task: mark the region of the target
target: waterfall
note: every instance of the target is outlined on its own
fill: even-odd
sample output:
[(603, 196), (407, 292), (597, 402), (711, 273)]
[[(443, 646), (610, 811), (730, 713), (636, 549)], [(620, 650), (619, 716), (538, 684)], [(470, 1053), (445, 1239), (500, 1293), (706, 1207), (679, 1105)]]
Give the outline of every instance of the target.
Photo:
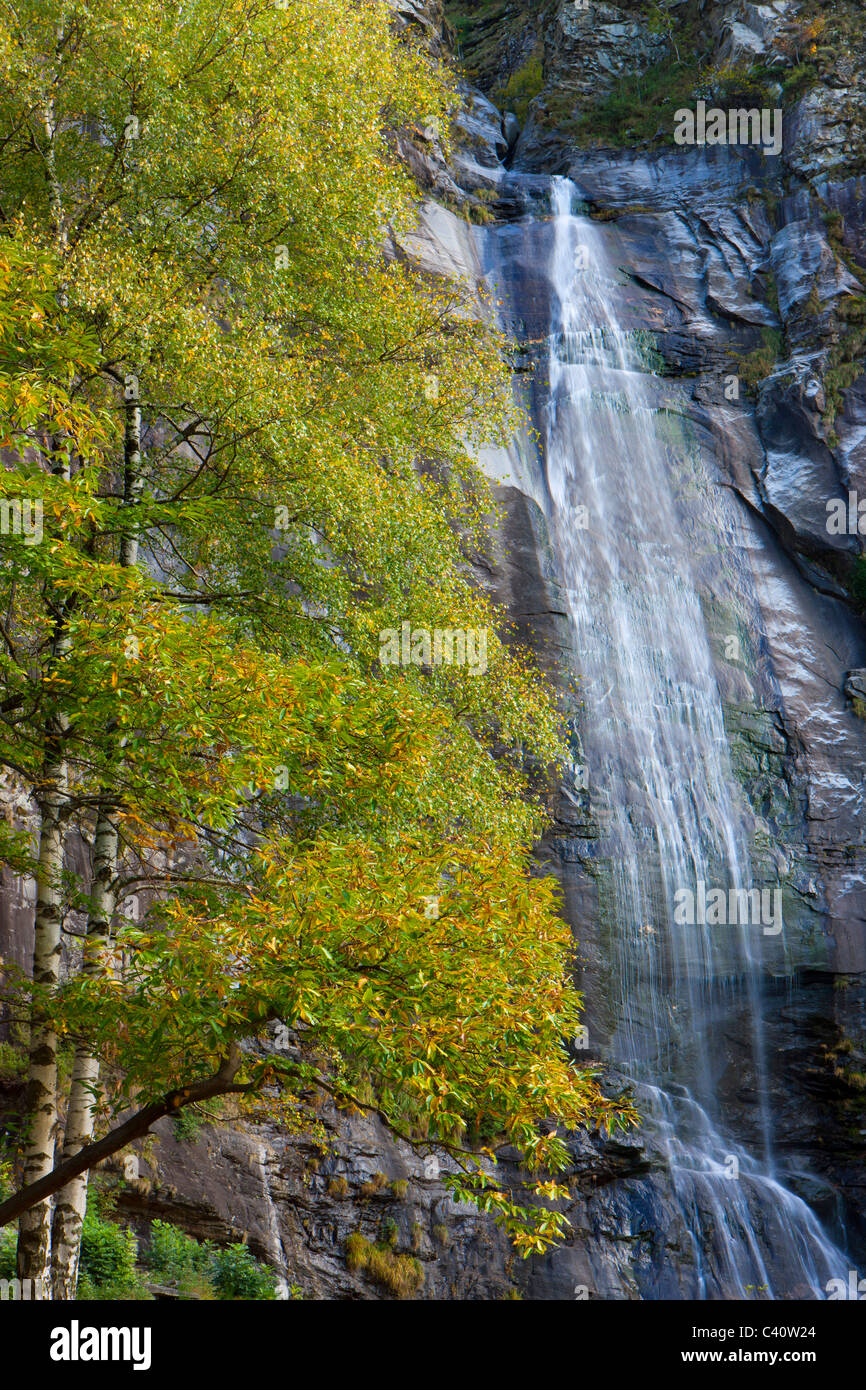
[[(695, 1298), (823, 1298), (829, 1278), (846, 1276), (848, 1260), (829, 1240), (812, 1211), (777, 1174), (767, 1076), (762, 978), (768, 941), (784, 933), (773, 885), (752, 883), (745, 797), (732, 772), (721, 700), (681, 503), (707, 483), (666, 429), (644, 335), (620, 327), (616, 307), (623, 285), (598, 223), (572, 212), (576, 195), (572, 183), (552, 180), (553, 237), (548, 270), (554, 307), (548, 354), (549, 389), (542, 419), (552, 534), (574, 624), (581, 701), (577, 763), (598, 832), (599, 898), (605, 922), (610, 1025), (603, 1051), (638, 1084), (639, 1103), (666, 1157), (673, 1188), (692, 1247)], [(746, 1019), (756, 1120), (749, 1147), (729, 1131), (717, 1100), (727, 1020)], [(653, 1298), (653, 1286), (644, 1282), (641, 1294)]]

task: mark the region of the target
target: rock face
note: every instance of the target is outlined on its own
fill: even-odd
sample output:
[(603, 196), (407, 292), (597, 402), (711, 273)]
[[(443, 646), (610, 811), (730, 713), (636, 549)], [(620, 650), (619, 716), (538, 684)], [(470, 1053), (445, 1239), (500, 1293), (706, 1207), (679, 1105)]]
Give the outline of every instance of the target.
[[(137, 1173), (118, 1190), (118, 1209), (145, 1239), (152, 1219), (168, 1220), (199, 1238), (223, 1244), (245, 1241), (253, 1253), (313, 1299), (374, 1299), (394, 1296), (389, 1289), (346, 1264), (346, 1242), (357, 1232), (373, 1242), (387, 1241), (417, 1259), (423, 1273), (418, 1298), (499, 1300), (525, 1296), (533, 1281), (542, 1278), (555, 1297), (574, 1297), (573, 1285), (590, 1275), (585, 1251), (578, 1250), (542, 1276), (517, 1257), (502, 1233), (473, 1207), (452, 1201), (441, 1175), (454, 1166), (441, 1156), (423, 1156), (391, 1138), (377, 1120), (328, 1111), (322, 1111), (322, 1144), (260, 1126), (253, 1130), (206, 1126), (194, 1140), (178, 1142), (168, 1121), (160, 1124), (138, 1159)], [(581, 1134), (571, 1140), (574, 1229), (594, 1221), (589, 1195), (603, 1185), (648, 1168), (641, 1138), (607, 1142)], [(519, 1181), (518, 1171), (505, 1164), (506, 1177)], [(600, 1270), (606, 1261), (593, 1251)]]
[(576, 104), (583, 105), (611, 90), (617, 79), (628, 73), (642, 73), (665, 56), (668, 46), (663, 34), (653, 32), (641, 10), (629, 10), (602, 3), (579, 5), (571, 1), (558, 7), (545, 37), (546, 51), (549, 63), (556, 71), (556, 94), (573, 95)]

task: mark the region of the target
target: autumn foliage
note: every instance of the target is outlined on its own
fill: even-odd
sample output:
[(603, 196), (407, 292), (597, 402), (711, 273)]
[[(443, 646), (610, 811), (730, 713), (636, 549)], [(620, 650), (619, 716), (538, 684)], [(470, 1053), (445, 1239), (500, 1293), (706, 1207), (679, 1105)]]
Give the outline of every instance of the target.
[[(420, 196), (394, 155), (393, 130), (435, 117), (445, 130), (455, 99), (447, 73), (393, 29), (386, 6), (330, 0), (190, 0), (94, 1), (86, 7), (30, 0), (0, 15), (0, 399), (3, 415), (1, 497), (41, 500), (44, 539), (4, 534), (0, 551), (0, 761), (64, 834), (100, 851), (100, 890), (43, 852), (43, 932), (63, 913), (85, 935), (65, 951), (65, 968), (21, 987), (13, 1007), (30, 1009), (33, 1035), (99, 1067), (91, 1103), (99, 1134), (132, 1108), (216, 1074), (230, 1055), (251, 1112), (312, 1124), (317, 1095), (376, 1111), (412, 1143), (448, 1146), (463, 1172), (455, 1188), (493, 1211), (525, 1252), (542, 1248), (563, 1229), (550, 1182), (567, 1157), (556, 1127), (628, 1121), (568, 1053), (581, 1003), (572, 985), (572, 944), (551, 881), (530, 873), (530, 851), (545, 821), (536, 791), (564, 751), (555, 706), (531, 660), (508, 641), (505, 618), (469, 578), (467, 554), (484, 546), (495, 501), (473, 458), (475, 445), (507, 441), (517, 423), (498, 336), (473, 287), (426, 277), (406, 249)], [(409, 619), (415, 626), (487, 629), (488, 670), (380, 666), (379, 632)], [(503, 1142), (519, 1148), (545, 1201), (525, 1209), (496, 1183), (493, 1155)], [(21, 828), (3, 832), (8, 863), (34, 872), (41, 847)], [(55, 1162), (61, 1150), (63, 1087), (42, 1056), (39, 1091), (57, 1111)], [(30, 1155), (31, 1172), (51, 1170), (45, 1152)], [(273, 1046), (277, 1024), (293, 1038), (288, 1050)]]

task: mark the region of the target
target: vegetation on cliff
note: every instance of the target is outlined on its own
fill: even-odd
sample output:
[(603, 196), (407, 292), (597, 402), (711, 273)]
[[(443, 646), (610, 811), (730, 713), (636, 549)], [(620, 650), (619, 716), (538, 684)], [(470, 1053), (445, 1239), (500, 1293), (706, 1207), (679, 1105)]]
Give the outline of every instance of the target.
[[(543, 131), (555, 131), (572, 146), (603, 145), (620, 147), (673, 143), (674, 112), (700, 99), (723, 107), (792, 105), (834, 65), (839, 45), (845, 47), (855, 35), (847, 8), (829, 17), (811, 0), (785, 22), (763, 56), (719, 57), (719, 34), (706, 7), (692, 0), (674, 5), (668, 0), (619, 0), (619, 4), (569, 5), (547, 0), (534, 4), (519, 0), (450, 0), (446, 8), (467, 73), (505, 109), (513, 109), (523, 122), (530, 116)], [(610, 28), (608, 57), (598, 60), (606, 25)]]

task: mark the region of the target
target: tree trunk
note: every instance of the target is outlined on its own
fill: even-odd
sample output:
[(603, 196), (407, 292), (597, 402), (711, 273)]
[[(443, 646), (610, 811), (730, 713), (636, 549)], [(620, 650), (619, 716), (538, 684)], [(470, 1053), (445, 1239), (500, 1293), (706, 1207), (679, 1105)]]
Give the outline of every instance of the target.
[[(94, 838), (92, 904), (85, 941), (83, 968), (84, 974), (99, 975), (107, 968), (107, 949), (116, 902), (118, 834), (106, 802), (99, 807)], [(82, 1230), (87, 1201), (89, 1170), (85, 1170), (64, 1187), (56, 1197), (52, 1235), (52, 1297), (64, 1302), (75, 1299)], [(138, 526), (134, 510), (141, 494), (141, 416), (136, 375), (129, 375), (125, 385), (124, 490), (125, 521), (120, 544), (120, 564), (125, 567), (135, 566), (138, 558)], [(95, 1093), (100, 1071), (99, 1059), (93, 1055), (85, 1039), (77, 1046), (74, 1060), (61, 1162), (67, 1162), (92, 1141), (95, 1122)]]
[(138, 377), (132, 373), (126, 377), (125, 390), (124, 483), (124, 510), (125, 516), (120, 548), (120, 564), (126, 568), (137, 564), (139, 545), (139, 527), (135, 509), (140, 502), (143, 485), (141, 447), (141, 412), (139, 402)]
[[(63, 835), (61, 813), (65, 797), (67, 774), (65, 761), (45, 765), (45, 781), (49, 785), (41, 798), (42, 820), (40, 835), (33, 969), (34, 982), (51, 993), (58, 984), (61, 946)], [(22, 1185), (26, 1187), (48, 1174), (53, 1169), (57, 1114), (57, 1037), (50, 1015), (38, 1001), (32, 1010), (28, 1091), (28, 1125), (23, 1152)], [(50, 1264), (51, 1206), (45, 1201), (21, 1216), (17, 1250), (17, 1274), (20, 1279), (41, 1280), (47, 1289)]]
[(160, 1100), (145, 1107), (99, 1140), (86, 1146), (70, 1159), (62, 1162), (50, 1173), (43, 1176), (38, 1183), (20, 1190), (0, 1204), (0, 1226), (18, 1218), (70, 1182), (73, 1177), (103, 1161), (135, 1140), (144, 1136), (159, 1119), (177, 1113), (187, 1105), (228, 1094), (247, 1094), (255, 1089), (255, 1083), (234, 1083), (243, 1058), (240, 1048), (233, 1043), (216, 1073), (206, 1080), (193, 1082), (182, 1088), (168, 1093)]
[[(46, 750), (37, 798), (41, 815), (34, 938), (33, 981), (51, 994), (58, 985), (61, 947), (64, 821), (69, 775), (64, 746), (68, 723), (61, 713), (46, 721)], [(22, 1183), (25, 1187), (47, 1175), (53, 1168), (57, 1121), (57, 1035), (45, 1006), (37, 1001), (31, 1013), (28, 1085), (28, 1125), (22, 1151), (23, 1167)], [(20, 1220), (16, 1260), (18, 1278), (34, 1280), (33, 1288), (50, 1289), (51, 1205), (46, 1201), (24, 1214)], [(41, 112), (46, 145), (44, 153), (50, 212), (50, 233), (61, 254), (66, 248), (63, 201), (55, 160), (56, 123), (53, 99), (49, 98)], [(55, 662), (68, 648), (67, 604), (61, 604), (55, 620), (50, 659)], [(55, 58), (59, 61), (63, 40), (63, 28), (58, 26)], [(68, 479), (71, 467), (67, 464), (58, 471)], [(65, 308), (66, 294), (61, 290), (60, 303)]]
[[(108, 814), (102, 811), (98, 819), (94, 838), (92, 904), (84, 947), (83, 972), (92, 975), (102, 973), (107, 967), (107, 949), (116, 902), (115, 882), (118, 850), (118, 833)], [(52, 1295), (55, 1300), (74, 1300), (76, 1291), (81, 1235), (87, 1202), (88, 1174), (86, 1169), (56, 1195), (52, 1231)], [(61, 1162), (69, 1160), (92, 1140), (95, 1121), (96, 1091), (100, 1068), (98, 1058), (93, 1055), (86, 1042), (79, 1043), (75, 1053)]]

